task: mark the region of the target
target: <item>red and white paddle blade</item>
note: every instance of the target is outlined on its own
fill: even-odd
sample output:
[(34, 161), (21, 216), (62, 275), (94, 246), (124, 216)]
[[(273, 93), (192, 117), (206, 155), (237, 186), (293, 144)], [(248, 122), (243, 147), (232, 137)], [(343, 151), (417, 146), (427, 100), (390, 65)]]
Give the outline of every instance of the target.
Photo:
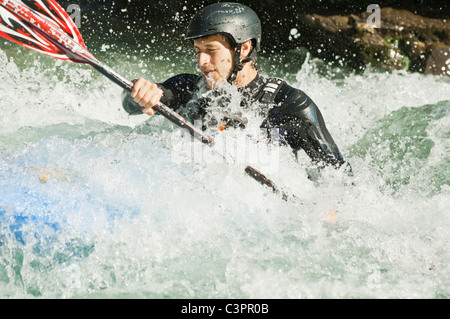
[[(25, 47), (52, 57), (64, 60), (70, 60), (76, 62), (87, 62), (83, 59), (78, 58), (51, 40), (44, 34), (32, 26), (13, 12), (7, 9), (2, 5), (4, 1), (0, 1), (0, 36), (8, 40), (12, 41)], [(51, 21), (73, 39), (73, 41), (85, 47), (84, 42), (75, 24), (65, 11), (53, 0), (43, 0), (25, 1), (15, 0), (15, 2), (28, 6), (25, 2), (29, 2), (29, 8), (33, 10), (34, 13), (43, 18)]]

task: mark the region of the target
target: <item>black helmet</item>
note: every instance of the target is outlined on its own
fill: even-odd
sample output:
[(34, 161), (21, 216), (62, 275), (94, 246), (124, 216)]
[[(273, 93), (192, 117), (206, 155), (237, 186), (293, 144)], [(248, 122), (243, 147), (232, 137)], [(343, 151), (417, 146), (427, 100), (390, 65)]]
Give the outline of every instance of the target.
[[(261, 36), (261, 23), (259, 18), (255, 12), (247, 6), (237, 3), (223, 2), (209, 5), (204, 8), (194, 15), (187, 29), (186, 39), (191, 40), (217, 34), (222, 34), (226, 36), (234, 42), (236, 46), (236, 51), (234, 59), (235, 65), (228, 80), (231, 84), (236, 77), (238, 72), (243, 69), (243, 64), (254, 60), (256, 56), (256, 52), (260, 50)], [(255, 46), (249, 56), (245, 60), (240, 61), (241, 44), (249, 40), (254, 40)]]
[(187, 29), (186, 39), (190, 40), (216, 34), (223, 34), (228, 36), (233, 40), (236, 45), (242, 44), (248, 40), (256, 40), (256, 50), (260, 51), (261, 35), (261, 23), (259, 18), (253, 10), (247, 6), (237, 3), (223, 2), (209, 5), (204, 8), (194, 15)]

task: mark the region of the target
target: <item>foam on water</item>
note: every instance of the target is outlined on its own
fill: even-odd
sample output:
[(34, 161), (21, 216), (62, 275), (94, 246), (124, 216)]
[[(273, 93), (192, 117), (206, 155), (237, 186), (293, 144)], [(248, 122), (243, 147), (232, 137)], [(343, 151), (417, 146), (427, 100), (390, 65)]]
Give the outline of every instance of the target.
[[(163, 117), (128, 117), (120, 106), (121, 90), (84, 67), (37, 58), (30, 67), (15, 61), (0, 49), (0, 68), (7, 70), (0, 75), (0, 297), (66, 297), (273, 298), (406, 298), (446, 298), (450, 296), (449, 241), (449, 134), (450, 82), (446, 79), (402, 72), (382, 73), (370, 69), (361, 75), (351, 74), (338, 78), (319, 75), (316, 61), (308, 60), (295, 71), (293, 85), (302, 89), (319, 105), (331, 134), (352, 165), (355, 175), (352, 179), (335, 169), (325, 169), (316, 180), (308, 179), (309, 163), (305, 155), (300, 155), (298, 163), (287, 148), (277, 148), (277, 165), (259, 165), (275, 182), (296, 198), (285, 201), (244, 174), (245, 162), (191, 161), (188, 150), (192, 150), (190, 139), (178, 138), (178, 133)], [(327, 216), (331, 210), (337, 210), (337, 217)], [(215, 155), (206, 151), (205, 158), (212, 159)]]

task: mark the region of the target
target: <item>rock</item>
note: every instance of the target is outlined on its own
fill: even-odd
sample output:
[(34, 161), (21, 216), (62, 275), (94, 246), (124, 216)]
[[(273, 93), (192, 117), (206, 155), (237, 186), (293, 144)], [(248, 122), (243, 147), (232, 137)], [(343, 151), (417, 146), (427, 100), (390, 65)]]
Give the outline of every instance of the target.
[(326, 17), (316, 14), (309, 14), (299, 17), (298, 28), (300, 31), (300, 36), (297, 41), (297, 46), (302, 46), (309, 50), (313, 56), (330, 61), (338, 61), (346, 64), (355, 69), (362, 69), (365, 65), (364, 59), (360, 55), (360, 50), (358, 47), (358, 41), (354, 36), (355, 30), (352, 26), (353, 19), (351, 17), (335, 15)]
[(425, 74), (429, 74), (444, 75), (450, 76), (450, 48), (448, 45), (441, 43), (433, 43), (429, 49), (430, 53), (427, 59), (425, 69)]
[(368, 65), (390, 69), (403, 69), (437, 75), (450, 75), (449, 69), (450, 39), (450, 20), (426, 18), (405, 10), (401, 10), (390, 8), (381, 8), (379, 28), (370, 26), (372, 12), (364, 12), (358, 15), (341, 16), (337, 15), (329, 16), (324, 16), (316, 14), (308, 14), (298, 19), (302, 35), (298, 44), (304, 46), (315, 56), (330, 61), (340, 60), (349, 66), (358, 70), (362, 70)]

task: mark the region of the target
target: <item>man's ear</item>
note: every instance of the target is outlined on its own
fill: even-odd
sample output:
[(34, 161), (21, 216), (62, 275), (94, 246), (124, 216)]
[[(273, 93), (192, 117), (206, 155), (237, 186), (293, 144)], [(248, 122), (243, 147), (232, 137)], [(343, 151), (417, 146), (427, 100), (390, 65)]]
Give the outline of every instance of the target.
[(242, 43), (241, 50), (241, 61), (248, 57), (250, 54), (252, 50), (253, 46), (252, 45), (252, 41), (250, 40), (245, 41), (247, 42)]

